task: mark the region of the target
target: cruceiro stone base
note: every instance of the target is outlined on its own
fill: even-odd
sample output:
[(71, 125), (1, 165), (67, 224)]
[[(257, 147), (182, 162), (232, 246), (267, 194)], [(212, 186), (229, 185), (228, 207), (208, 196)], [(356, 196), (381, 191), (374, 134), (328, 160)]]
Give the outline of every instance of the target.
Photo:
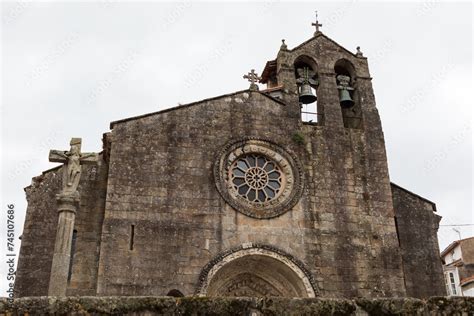
[(168, 297), (67, 297), (63, 298), (51, 297), (28, 297), (17, 299), (11, 304), (5, 299), (0, 299), (0, 315), (247, 315), (251, 316), (266, 315), (416, 315), (474, 315), (474, 297), (433, 297), (427, 300), (422, 300), (410, 298), (378, 299), (325, 299), (254, 298), (215, 298), (193, 297), (174, 298)]

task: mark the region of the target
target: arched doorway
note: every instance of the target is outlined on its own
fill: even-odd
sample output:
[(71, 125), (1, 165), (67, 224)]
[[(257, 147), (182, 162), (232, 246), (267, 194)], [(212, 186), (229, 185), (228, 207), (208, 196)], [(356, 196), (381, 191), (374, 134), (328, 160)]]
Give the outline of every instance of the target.
[(200, 283), (197, 291), (198, 295), (214, 297), (219, 296), (234, 296), (268, 297), (272, 296), (283, 297), (316, 297), (314, 280), (309, 273), (303, 266), (303, 264), (291, 256), (271, 246), (247, 244), (219, 256), (204, 268), (201, 274)]

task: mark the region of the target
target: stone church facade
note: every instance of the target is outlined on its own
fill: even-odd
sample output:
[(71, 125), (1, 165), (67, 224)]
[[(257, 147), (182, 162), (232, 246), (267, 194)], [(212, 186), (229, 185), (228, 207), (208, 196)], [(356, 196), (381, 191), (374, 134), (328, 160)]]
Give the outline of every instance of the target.
[[(425, 297), (446, 294), (436, 233), (440, 218), (433, 203), (390, 182), (382, 127), (375, 101), (367, 60), (360, 51), (353, 54), (317, 30), (312, 38), (292, 49), (282, 44), (275, 60), (267, 62), (261, 77), (250, 77), (268, 86), (260, 92), (253, 81), (249, 89), (111, 123), (109, 132), (103, 134), (103, 148), (96, 163), (83, 165), (78, 189), (80, 195), (72, 235), (67, 281), (67, 295), (162, 295), (329, 297)], [(59, 233), (57, 195), (61, 190), (63, 167), (59, 166), (33, 178), (32, 184), (25, 189), (28, 204), (15, 286), (16, 296), (47, 296), (53, 270), (52, 265), (56, 234)], [(301, 82), (310, 85), (317, 96), (317, 118), (310, 122), (302, 121)], [(349, 85), (345, 86), (354, 103), (349, 107), (341, 107), (341, 78), (348, 78)]]

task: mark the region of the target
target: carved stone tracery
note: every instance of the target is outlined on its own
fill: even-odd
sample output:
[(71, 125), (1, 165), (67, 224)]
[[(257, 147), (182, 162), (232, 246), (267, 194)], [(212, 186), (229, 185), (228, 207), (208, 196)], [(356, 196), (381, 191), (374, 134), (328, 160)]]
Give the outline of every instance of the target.
[(202, 270), (196, 290), (196, 294), (202, 296), (243, 296), (266, 297), (270, 296), (291, 297), (314, 297), (318, 295), (316, 283), (312, 275), (302, 262), (291, 255), (273, 246), (255, 243), (246, 243), (223, 252), (210, 261)]
[(263, 139), (246, 138), (228, 145), (219, 153), (214, 169), (214, 173), (217, 189), (226, 201), (237, 211), (254, 218), (270, 218), (278, 216), (288, 211), (298, 202), (303, 190), (303, 170), (295, 155), (290, 152), (271, 142)]
[(281, 297), (285, 295), (279, 291), (273, 286), (268, 282), (256, 276), (249, 273), (242, 273), (233, 279), (224, 287), (219, 290), (217, 296), (228, 297)]

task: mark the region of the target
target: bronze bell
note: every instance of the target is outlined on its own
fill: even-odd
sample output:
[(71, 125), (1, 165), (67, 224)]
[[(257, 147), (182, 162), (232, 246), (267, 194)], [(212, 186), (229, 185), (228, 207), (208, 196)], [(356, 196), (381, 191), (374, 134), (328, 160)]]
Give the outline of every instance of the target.
[(313, 93), (311, 87), (309, 83), (304, 83), (300, 86), (299, 97), (299, 102), (303, 104), (309, 104), (314, 102), (318, 99), (317, 98)]
[(350, 91), (352, 91), (355, 89), (350, 86), (350, 82), (351, 78), (349, 76), (343, 75), (338, 75), (336, 78), (339, 83), (338, 87), (339, 91), (339, 95), (340, 103), (341, 107), (345, 108), (349, 108), (353, 106), (354, 105), (354, 101), (352, 99), (350, 95)]
[(339, 92), (340, 103), (341, 107), (345, 108), (349, 108), (353, 106), (354, 105), (354, 101), (352, 99), (350, 95), (350, 92), (346, 89), (340, 89)]

